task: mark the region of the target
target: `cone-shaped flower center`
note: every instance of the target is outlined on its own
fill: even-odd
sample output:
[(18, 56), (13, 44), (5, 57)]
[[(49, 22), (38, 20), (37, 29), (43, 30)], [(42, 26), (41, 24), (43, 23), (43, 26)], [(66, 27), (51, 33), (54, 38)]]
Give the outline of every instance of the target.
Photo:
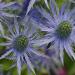
[(64, 22), (61, 22), (58, 26), (56, 30), (56, 33), (59, 38), (64, 39), (68, 38), (71, 33), (72, 29), (72, 24), (71, 26), (70, 22), (66, 21), (62, 21)]
[(14, 49), (18, 51), (19, 52), (24, 52), (24, 51), (27, 47), (28, 46), (28, 42), (29, 42), (27, 37), (23, 35), (21, 35), (16, 38), (15, 39), (13, 43), (13, 45)]

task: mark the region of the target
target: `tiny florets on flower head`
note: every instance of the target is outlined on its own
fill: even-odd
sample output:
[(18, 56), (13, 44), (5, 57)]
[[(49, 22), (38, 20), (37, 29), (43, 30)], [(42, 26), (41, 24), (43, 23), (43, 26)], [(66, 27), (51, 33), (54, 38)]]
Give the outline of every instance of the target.
[(28, 38), (26, 36), (22, 35), (21, 35), (17, 37), (16, 37), (14, 41), (13, 42), (13, 47), (16, 51), (17, 49), (17, 52), (25, 52), (23, 51), (27, 48), (28, 44)]
[(72, 25), (67, 21), (62, 21), (64, 22), (61, 22), (58, 26), (56, 30), (56, 34), (58, 38), (59, 37), (61, 39), (66, 39), (68, 36), (69, 38), (69, 36), (71, 33), (72, 29)]

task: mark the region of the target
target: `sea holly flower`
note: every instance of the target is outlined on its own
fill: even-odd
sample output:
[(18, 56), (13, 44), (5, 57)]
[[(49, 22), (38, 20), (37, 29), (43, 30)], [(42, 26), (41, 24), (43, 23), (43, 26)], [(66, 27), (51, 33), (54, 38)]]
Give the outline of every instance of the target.
[(30, 21), (30, 19), (27, 15), (21, 23), (23, 24), (19, 25), (16, 19), (15, 17), (14, 20), (14, 24), (11, 24), (9, 21), (5, 20), (5, 23), (7, 23), (8, 31), (8, 32), (9, 33), (5, 34), (2, 24), (1, 27), (3, 29), (0, 30), (1, 32), (1, 36), (0, 37), (6, 38), (8, 40), (6, 42), (2, 43), (0, 43), (0, 46), (6, 46), (7, 47), (7, 51), (0, 57), (0, 59), (2, 59), (9, 55), (11, 52), (15, 54), (14, 55), (13, 58), (15, 55), (17, 64), (18, 70), (18, 74), (20, 75), (21, 73), (21, 68), (22, 62), (27, 63), (29, 69), (30, 68), (33, 72), (35, 75), (35, 72), (33, 68), (33, 66), (29, 58), (29, 54), (30, 56), (33, 52), (33, 54), (47, 58), (49, 58), (43, 54), (38, 52), (36, 47), (35, 49), (33, 45), (34, 38), (36, 41), (35, 35), (34, 35), (36, 31), (36, 29), (33, 24), (32, 21), (31, 19)]
[(54, 46), (55, 44), (54, 48), (58, 50), (56, 51), (59, 52), (61, 61), (63, 64), (64, 53), (64, 49), (69, 56), (70, 57), (72, 58), (72, 56), (75, 60), (75, 53), (74, 53), (72, 48), (72, 44), (75, 43), (75, 38), (74, 40), (75, 36), (75, 9), (71, 10), (67, 9), (67, 4), (62, 5), (62, 7), (59, 11), (59, 7), (58, 9), (56, 2), (54, 0), (50, 0), (50, 6), (52, 14), (51, 12), (51, 14), (45, 11), (42, 7), (41, 11), (39, 7), (38, 9), (39, 11), (47, 20), (47, 22), (43, 24), (38, 24), (38, 26), (42, 31), (46, 31), (47, 33), (44, 38), (46, 39), (44, 41), (43, 39), (39, 40), (41, 42), (39, 43), (37, 39), (36, 43), (37, 42), (36, 44), (38, 45), (42, 45), (48, 43), (53, 42)]

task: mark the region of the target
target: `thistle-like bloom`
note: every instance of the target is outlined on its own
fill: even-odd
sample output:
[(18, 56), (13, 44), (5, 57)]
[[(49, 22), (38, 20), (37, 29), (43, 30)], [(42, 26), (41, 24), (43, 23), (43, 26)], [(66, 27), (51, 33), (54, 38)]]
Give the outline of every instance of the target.
[(35, 38), (36, 41), (35, 36), (36, 35), (34, 35), (36, 31), (36, 29), (33, 25), (32, 22), (33, 21), (28, 18), (30, 17), (25, 17), (25, 18), (22, 24), (20, 25), (18, 25), (18, 23), (16, 19), (14, 19), (14, 24), (12, 25), (13, 24), (9, 25), (11, 24), (6, 20), (7, 25), (8, 29), (8, 33), (5, 34), (4, 30), (3, 30), (2, 24), (1, 27), (2, 29), (0, 30), (2, 34), (0, 37), (6, 38), (8, 40), (6, 42), (2, 43), (0, 43), (0, 46), (6, 46), (8, 50), (4, 53), (5, 54), (1, 56), (0, 59), (3, 59), (4, 58), (12, 52), (15, 54), (13, 55), (17, 57), (16, 58), (18, 70), (19, 75), (21, 74), (21, 68), (22, 62), (23, 62), (27, 63), (28, 67), (35, 73), (33, 67), (33, 66), (29, 58), (29, 55), (33, 54), (31, 53), (38, 55), (39, 56), (46, 57), (46, 56), (42, 54), (35, 50), (38, 50), (33, 47), (33, 42)]
[[(56, 51), (59, 52), (61, 61), (63, 64), (64, 50), (65, 50), (68, 55), (72, 58), (72, 56), (75, 60), (75, 53), (74, 53), (72, 48), (72, 44), (75, 43), (75, 9), (72, 10), (66, 9), (67, 5), (65, 3), (60, 10), (59, 12), (59, 9), (56, 4), (54, 0), (50, 0), (50, 5), (52, 14), (51, 12), (51, 14), (47, 12), (43, 9), (39, 10), (41, 8), (38, 9), (39, 11), (47, 20), (46, 24), (39, 24), (39, 26), (42, 31), (46, 31), (47, 33), (48, 34), (44, 36), (46, 36), (44, 41), (42, 38), (42, 40), (38, 40), (40, 41), (40, 45), (47, 44), (45, 43), (53, 42), (54, 44), (54, 48), (58, 50)], [(37, 44), (39, 45), (39, 41)]]

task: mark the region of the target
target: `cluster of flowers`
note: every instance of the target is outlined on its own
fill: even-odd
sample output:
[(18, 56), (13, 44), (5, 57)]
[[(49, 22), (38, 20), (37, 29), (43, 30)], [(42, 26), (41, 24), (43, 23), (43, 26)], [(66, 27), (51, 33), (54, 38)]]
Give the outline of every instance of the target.
[[(59, 9), (56, 4), (55, 0), (49, 0), (49, 2), (46, 1), (48, 0), (44, 0), (45, 4), (50, 11), (48, 12), (44, 9), (41, 7), (42, 8), (37, 7), (33, 8), (33, 3), (34, 5), (37, 0), (25, 0), (23, 4), (24, 5), (21, 5), (15, 2), (13, 2), (6, 4), (2, 2), (1, 4), (0, 2), (0, 38), (4, 38), (7, 40), (4, 42), (0, 43), (0, 46), (6, 46), (6, 49), (0, 57), (0, 59), (7, 58), (5, 59), (16, 60), (17, 64), (18, 72), (19, 75), (21, 75), (21, 70), (23, 63), (27, 64), (28, 65), (28, 69), (30, 68), (33, 72), (35, 74), (34, 68), (38, 67), (38, 64), (36, 64), (40, 61), (44, 67), (45, 65), (48, 71), (49, 70), (51, 66), (54, 70), (54, 64), (52, 63), (60, 63), (61, 60), (62, 64), (64, 63), (64, 49), (71, 59), (74, 58), (75, 60), (75, 53), (73, 51), (73, 46), (75, 42), (75, 9), (70, 10), (67, 6), (69, 6), (66, 3), (62, 6), (60, 10)], [(6, 10), (8, 8), (15, 10), (13, 9), (22, 9), (19, 15), (12, 15), (8, 13), (7, 13), (3, 10)], [(38, 32), (39, 30), (43, 33), (44, 32), (46, 32), (45, 35), (44, 34), (41, 38)], [(42, 50), (43, 50), (43, 52), (39, 52)], [(12, 54), (10, 57), (9, 55), (12, 53)], [(5, 28), (6, 26), (6, 30)]]

